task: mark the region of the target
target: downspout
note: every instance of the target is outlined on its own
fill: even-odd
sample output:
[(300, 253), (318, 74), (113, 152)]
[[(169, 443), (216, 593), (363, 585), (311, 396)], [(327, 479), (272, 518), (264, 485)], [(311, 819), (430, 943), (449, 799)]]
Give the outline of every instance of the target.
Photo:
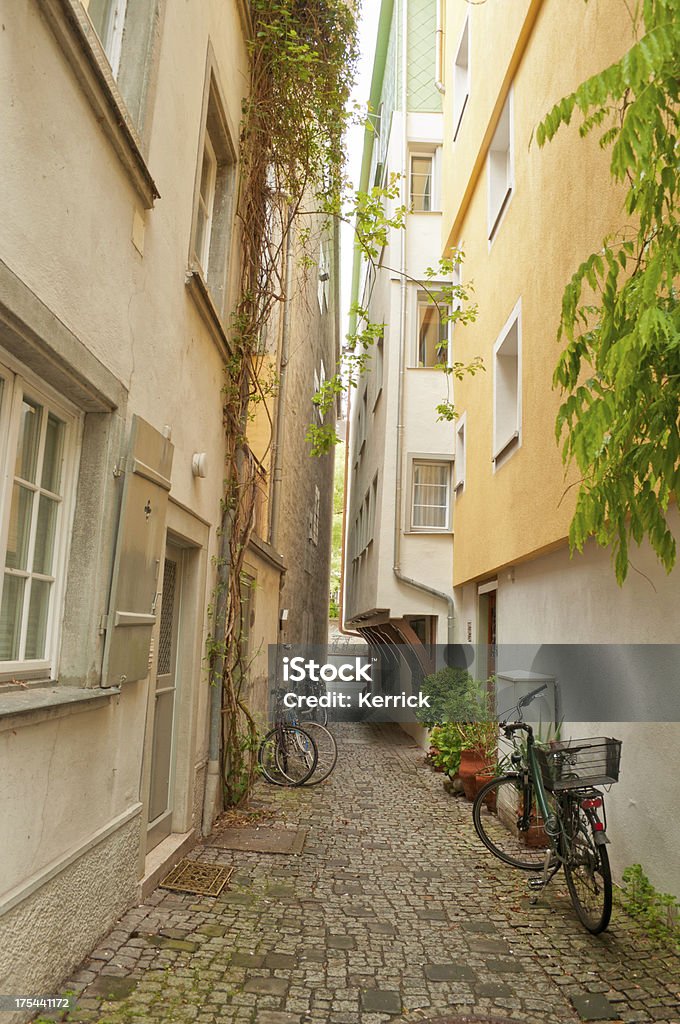
[(444, 34), (442, 11), (442, 4), (443, 0), (437, 0), (436, 9), (435, 55), (435, 79), (434, 83), (435, 87), (441, 94), (445, 94), (445, 87), (443, 81)]
[[(397, 439), (396, 462), (393, 574), (401, 582), (447, 603), (447, 637), (450, 644), (454, 642), (454, 604), (452, 596), (403, 574), (401, 570), (401, 543), (402, 485), (402, 464), (404, 424), (403, 420), (407, 297), (407, 273), (406, 228), (401, 231), (401, 250), (400, 273), (401, 277), (399, 369), (397, 409)], [(408, 63), (407, 54), (408, 0), (402, 0), (402, 157), (401, 204), (408, 206), (408, 155), (407, 112), (408, 90), (407, 85)]]
[(345, 458), (343, 492), (341, 550), (340, 589), (339, 614), (339, 632), (344, 636), (361, 637), (360, 632), (347, 630), (344, 625), (345, 564), (346, 554), (346, 535), (347, 503), (349, 476), (350, 421), (351, 407), (351, 388), (347, 388), (347, 397), (346, 429), (345, 440)]
[(269, 526), (269, 544), (276, 549), (279, 529), (281, 485), (283, 474), (283, 446), (287, 385), (287, 370), (289, 359), (290, 330), (292, 298), (294, 233), (293, 215), (291, 211), (288, 218), (287, 237), (286, 244), (285, 293), (280, 356), (279, 379), (275, 428), (274, 465), (272, 480)]

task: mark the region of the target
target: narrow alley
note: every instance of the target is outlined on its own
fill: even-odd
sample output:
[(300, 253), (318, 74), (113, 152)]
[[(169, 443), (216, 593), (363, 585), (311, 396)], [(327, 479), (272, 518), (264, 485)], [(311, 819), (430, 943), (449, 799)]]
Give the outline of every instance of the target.
[(61, 990), (75, 992), (78, 1004), (67, 1020), (122, 1024), (147, 1021), (250, 1022), (257, 1024), (374, 1024), (384, 1021), (459, 1021), (474, 1013), (475, 1020), (520, 1020), (528, 1024), (613, 1019), (630, 1024), (646, 1021), (679, 1022), (680, 965), (667, 948), (658, 950), (617, 907), (608, 933), (596, 938), (584, 932), (558, 879), (535, 907), (528, 902), (525, 876), (496, 862), (480, 846), (471, 823), (470, 804), (445, 794), (441, 778), (426, 765), (422, 750), (397, 727), (347, 723), (333, 727), (341, 747), (337, 769), (326, 783), (312, 788), (280, 790), (259, 783), (250, 812), (227, 815), (227, 826), (258, 826), (264, 838), (272, 828), (300, 829), (296, 854), (249, 852), (221, 847), (225, 832), (219, 829), (190, 859), (235, 867), (228, 886), (218, 898), (184, 895), (159, 888), (140, 906), (131, 909)]

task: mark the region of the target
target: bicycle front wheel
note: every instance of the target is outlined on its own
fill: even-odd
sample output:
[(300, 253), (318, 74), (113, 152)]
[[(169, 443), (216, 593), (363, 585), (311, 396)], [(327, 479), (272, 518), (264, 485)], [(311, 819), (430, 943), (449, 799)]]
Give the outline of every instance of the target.
[[(473, 822), (478, 835), (484, 844), (497, 858), (513, 867), (528, 871), (538, 871), (544, 868), (546, 857), (551, 848), (550, 839), (539, 822), (534, 799), (530, 791), (525, 790), (521, 776), (508, 775), (493, 779), (480, 790), (473, 804)], [(524, 818), (525, 800), (532, 799), (529, 830), (522, 830), (520, 826)]]
[(607, 928), (611, 917), (612, 905), (612, 883), (608, 852), (605, 846), (597, 843), (592, 821), (577, 801), (571, 801), (563, 815), (563, 830), (562, 839), (565, 877), (573, 906), (584, 927), (593, 934), (599, 934)]
[(258, 762), (265, 778), (273, 784), (283, 786), (298, 786), (304, 784), (314, 772), (317, 761), (317, 752), (312, 738), (301, 729), (291, 726), (273, 728), (261, 742), (258, 753)]

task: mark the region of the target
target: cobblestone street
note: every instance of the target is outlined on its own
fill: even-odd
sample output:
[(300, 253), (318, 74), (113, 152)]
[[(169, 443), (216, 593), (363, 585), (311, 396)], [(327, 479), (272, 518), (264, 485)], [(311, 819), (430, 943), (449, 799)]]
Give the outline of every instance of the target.
[(650, 944), (618, 908), (606, 935), (594, 939), (582, 929), (558, 878), (538, 906), (529, 906), (525, 876), (499, 863), (480, 846), (471, 823), (471, 804), (445, 794), (441, 778), (425, 764), (423, 752), (397, 727), (347, 724), (335, 727), (341, 750), (337, 769), (327, 784), (300, 790), (279, 790), (259, 784), (255, 802), (263, 807), (262, 826), (306, 827), (308, 831), (301, 855), (249, 853), (202, 846), (190, 858), (236, 867), (229, 886), (218, 898), (200, 898), (157, 889), (142, 906), (131, 909), (64, 987), (78, 993), (79, 1004), (70, 1021), (253, 1022), (257, 1024), (368, 1024), (466, 1016), (520, 1020), (530, 1024), (592, 1020), (679, 1022), (680, 973), (678, 959)]

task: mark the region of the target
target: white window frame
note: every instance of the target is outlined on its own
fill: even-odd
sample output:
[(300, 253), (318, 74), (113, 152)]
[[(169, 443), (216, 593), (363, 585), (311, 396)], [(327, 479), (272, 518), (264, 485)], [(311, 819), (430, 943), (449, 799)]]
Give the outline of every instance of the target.
[[(409, 155), (409, 206), (410, 212), (416, 214), (437, 212), (437, 204), (435, 196), (435, 155), (433, 151), (417, 150), (412, 150)], [(416, 193), (414, 190), (414, 173), (413, 164), (414, 160), (425, 160), (429, 161), (430, 169), (429, 174), (430, 182), (429, 209), (425, 210), (416, 210), (414, 207), (414, 196), (424, 199), (425, 193)]]
[[(451, 513), (452, 499), (451, 476), (452, 460), (433, 457), (429, 458), (421, 457), (413, 457), (410, 469), (411, 482), (409, 497), (409, 526), (410, 532), (420, 534), (447, 533), (451, 532)], [(429, 467), (438, 466), (446, 469), (446, 521), (444, 526), (422, 525), (414, 525), (414, 506), (416, 479), (416, 471), (421, 466)], [(441, 506), (425, 506), (435, 508), (441, 508)]]
[(470, 70), (470, 19), (468, 13), (459, 40), (453, 67), (453, 142), (457, 140), (465, 111), (469, 100), (471, 75)]
[[(90, 17), (90, 20), (110, 64), (114, 78), (117, 77), (120, 67), (123, 37), (127, 7), (127, 0), (110, 0), (106, 16), (106, 24), (101, 37), (97, 31)], [(83, 4), (89, 18), (89, 0), (85, 0)]]
[[(493, 388), (493, 448), (492, 459), (495, 472), (510, 458), (521, 445), (522, 397), (522, 342), (521, 301), (520, 297), (502, 329), (493, 348), (494, 367)], [(502, 376), (500, 360), (515, 355), (516, 373), (515, 398), (515, 414), (514, 418), (505, 411), (501, 412), (499, 408), (501, 397)], [(516, 352), (503, 353), (503, 348), (516, 347)]]
[(506, 214), (514, 188), (514, 113), (513, 88), (511, 87), (507, 96), (487, 154), (488, 199), (488, 230), (489, 244), (491, 245)]
[(322, 316), (329, 309), (330, 273), (330, 264), (327, 249), (327, 243), (321, 238), (319, 248), (318, 274), (317, 297), (320, 312)]
[(373, 409), (374, 411), (383, 390), (384, 376), (384, 332), (383, 335), (377, 338), (375, 344), (375, 361), (374, 365), (375, 387), (375, 393), (373, 403)]
[(465, 489), (466, 477), (466, 446), (467, 436), (466, 413), (463, 413), (458, 419), (456, 424), (455, 445), (454, 476), (454, 492), (457, 496), (463, 493)]
[[(413, 367), (419, 369), (434, 369), (435, 364), (428, 366), (420, 364), (420, 308), (433, 308), (437, 311), (437, 306), (428, 293), (421, 288), (416, 293), (414, 334), (415, 348), (413, 363)], [(440, 363), (451, 366), (452, 322), (448, 321), (445, 325), (447, 342), (446, 349), (446, 356)], [(449, 302), (439, 301), (440, 316), (442, 311), (446, 308), (448, 316), (450, 313)], [(437, 289), (442, 285), (432, 284), (429, 289), (435, 296), (439, 295)]]
[[(0, 661), (0, 678), (57, 678), (59, 652), (67, 567), (70, 548), (82, 431), (82, 414), (48, 385), (3, 351), (0, 373), (5, 383), (0, 420), (1, 445), (0, 460), (0, 608), (4, 586), (6, 554), (10, 523), (10, 515), (21, 410), (24, 394), (38, 402), (46, 412), (53, 412), (65, 424), (62, 455), (62, 486), (55, 528), (53, 564), (51, 574), (34, 573), (32, 565), (38, 514), (32, 513), (26, 571), (10, 571), (10, 575), (50, 580), (51, 588), (45, 638), (45, 654), (43, 658)], [(21, 628), (20, 651), (25, 647), (28, 616), (29, 588), (25, 587)], [(41, 432), (39, 464), (42, 465), (47, 417), (45, 414)], [(33, 493), (43, 492), (38, 468)]]
[[(208, 275), (216, 188), (217, 170), (217, 159), (215, 149), (206, 126), (201, 166), (199, 170), (198, 193), (198, 211), (202, 209), (205, 217), (205, 231), (202, 243), (202, 251), (199, 252), (195, 245), (195, 257), (207, 281)], [(208, 193), (207, 200), (201, 195), (201, 184), (203, 161), (207, 153), (209, 160), (210, 172), (208, 182)], [(198, 231), (198, 217), (197, 215), (196, 234)]]

